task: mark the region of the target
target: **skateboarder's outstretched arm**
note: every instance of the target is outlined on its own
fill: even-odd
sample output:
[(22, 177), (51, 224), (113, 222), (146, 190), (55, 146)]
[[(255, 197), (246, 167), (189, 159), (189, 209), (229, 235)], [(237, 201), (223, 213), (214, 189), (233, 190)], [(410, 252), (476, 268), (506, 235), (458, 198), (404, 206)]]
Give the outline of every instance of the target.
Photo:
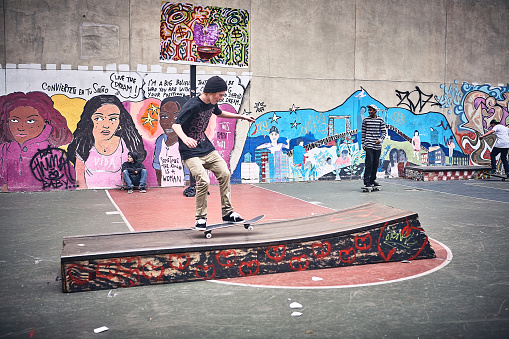
[(254, 122), (255, 120), (255, 118), (251, 116), (247, 116), (233, 113), (222, 111), (222, 112), (218, 117), (231, 119), (235, 119), (246, 120), (250, 122)]

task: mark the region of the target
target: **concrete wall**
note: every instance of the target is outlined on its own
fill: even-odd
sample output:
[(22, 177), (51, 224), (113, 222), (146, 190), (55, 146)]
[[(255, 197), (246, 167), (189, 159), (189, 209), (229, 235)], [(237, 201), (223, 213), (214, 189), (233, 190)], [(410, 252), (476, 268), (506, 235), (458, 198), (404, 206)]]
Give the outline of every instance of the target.
[[(284, 172), (291, 175), (284, 180), (318, 179), (326, 170), (328, 156), (334, 162), (342, 150), (348, 149), (351, 161), (358, 161), (360, 167), (349, 171), (349, 177), (358, 177), (362, 172), (362, 152), (354, 147), (360, 140), (335, 139), (305, 157), (310, 161), (301, 164), (289, 156), (300, 141), (311, 142), (327, 137), (329, 116), (349, 117), (352, 130), (357, 128), (358, 118), (367, 104), (376, 103), (387, 123), (410, 138), (418, 131), (429, 148), (415, 155), (410, 162), (421, 165), (422, 154), (438, 149), (446, 153), (452, 136), (455, 155), (468, 158), (469, 164), (486, 164), (493, 141), (480, 142), (476, 135), (484, 133), (490, 119), (496, 118), (506, 124), (508, 101), (509, 38), (506, 33), (509, 29), (509, 2), (502, 0), (346, 0), (342, 1), (320, 0), (252, 0), (222, 1), (202, 0), (195, 4), (244, 9), (250, 12), (249, 66), (245, 68), (225, 68), (197, 66), (203, 80), (216, 71), (227, 77), (241, 76), (247, 86), (241, 95), (243, 101), (234, 109), (238, 113), (249, 112), (258, 119), (253, 126), (237, 124), (229, 162), (239, 183), (243, 178), (241, 166), (248, 152), (255, 163), (257, 147), (267, 142), (271, 125), (278, 127), (281, 144), (290, 141), (290, 147), (283, 147)], [(146, 85), (148, 75), (159, 80), (185, 79), (189, 65), (159, 63), (159, 30), (161, 1), (137, 0), (88, 1), (64, 0), (43, 2), (5, 0), (0, 3), (0, 14), (5, 24), (0, 26), (0, 95), (16, 92), (43, 91), (56, 101), (55, 95), (67, 95), (64, 101), (85, 100), (68, 111), (60, 109), (73, 133), (75, 128), (71, 121), (78, 120), (85, 101), (92, 95), (81, 94), (99, 82), (115, 94), (110, 81), (112, 74), (128, 73)], [(44, 89), (47, 79), (61, 83), (76, 83), (77, 95)], [(383, 173), (389, 161), (389, 152), (392, 148), (413, 150), (409, 140), (392, 138), (388, 140)], [(119, 95), (125, 106), (153, 98), (157, 106), (162, 98), (147, 95), (145, 88), (135, 97)], [(146, 131), (139, 132), (144, 142), (153, 145), (155, 136), (146, 137)], [(271, 159), (272, 173), (279, 173), (280, 161)], [(348, 176), (335, 166), (335, 178)], [(343, 132), (344, 126), (333, 127), (335, 134)], [(131, 114), (136, 122), (136, 112)]]
[[(246, 9), (250, 11), (250, 58), (249, 71), (253, 73), (253, 100), (265, 102), (270, 109), (284, 107), (278, 94), (283, 89), (288, 100), (300, 107), (313, 107), (319, 110), (329, 109), (337, 104), (337, 96), (345, 97), (358, 88), (360, 83), (376, 88), (375, 96), (383, 95), (388, 81), (422, 84), (439, 84), (460, 81), (495, 84), (507, 82), (508, 57), (508, 23), (509, 2), (502, 0), (405, 0), (345, 0), (341, 1), (319, 0), (308, 1), (298, 0), (263, 1), (259, 0), (216, 1), (204, 0), (196, 4)], [(147, 65), (159, 64), (159, 40), (160, 0), (135, 0), (89, 1), (63, 0), (46, 2), (5, 0), (0, 5), (5, 24), (0, 39), (0, 64), (62, 64), (94, 66), (112, 64), (128, 64), (134, 71), (138, 64)], [(82, 45), (83, 34), (96, 33), (97, 44)], [(94, 33), (90, 28), (83, 33), (83, 26), (89, 23), (112, 26), (99, 28)], [(218, 69), (202, 68), (208, 73)], [(387, 97), (395, 97), (387, 90)]]

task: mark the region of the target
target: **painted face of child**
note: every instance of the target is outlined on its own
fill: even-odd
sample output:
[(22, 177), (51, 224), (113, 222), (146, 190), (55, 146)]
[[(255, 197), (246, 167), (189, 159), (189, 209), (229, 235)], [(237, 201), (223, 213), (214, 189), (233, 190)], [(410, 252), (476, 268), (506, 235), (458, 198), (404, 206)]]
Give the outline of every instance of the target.
[(406, 153), (402, 150), (400, 150), (399, 153), (399, 161), (402, 162), (406, 161)]
[(394, 163), (397, 163), (398, 161), (398, 152), (394, 152), (390, 154), (392, 154), (392, 161), (390, 162)]
[(45, 126), (45, 122), (36, 109), (29, 106), (22, 106), (14, 109), (10, 112), (8, 123), (9, 129), (15, 141), (21, 145), (28, 140), (30, 140), (40, 135)]
[(115, 105), (108, 104), (106, 105), (100, 106), (92, 116), (92, 120), (94, 124), (93, 135), (96, 140), (103, 140), (112, 138), (117, 129), (118, 129), (120, 112), (119, 108)]

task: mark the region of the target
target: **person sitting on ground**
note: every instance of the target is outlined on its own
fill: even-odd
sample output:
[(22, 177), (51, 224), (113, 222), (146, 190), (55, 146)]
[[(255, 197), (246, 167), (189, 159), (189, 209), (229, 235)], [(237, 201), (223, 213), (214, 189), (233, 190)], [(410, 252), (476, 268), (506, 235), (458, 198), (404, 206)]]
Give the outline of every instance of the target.
[(122, 164), (122, 173), (124, 181), (128, 189), (127, 193), (133, 193), (134, 186), (139, 186), (140, 193), (146, 193), (146, 187), (147, 171), (144, 166), (142, 162), (138, 160), (137, 152), (128, 152), (128, 160)]

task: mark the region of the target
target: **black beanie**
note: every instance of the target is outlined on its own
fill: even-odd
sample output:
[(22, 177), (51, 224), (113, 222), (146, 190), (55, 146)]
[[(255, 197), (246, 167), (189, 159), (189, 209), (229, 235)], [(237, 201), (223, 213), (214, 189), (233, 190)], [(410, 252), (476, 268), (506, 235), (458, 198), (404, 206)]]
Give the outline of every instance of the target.
[(220, 77), (218, 76), (214, 76), (210, 78), (209, 78), (203, 90), (204, 93), (215, 93), (225, 91), (227, 90), (227, 86), (226, 82)]

